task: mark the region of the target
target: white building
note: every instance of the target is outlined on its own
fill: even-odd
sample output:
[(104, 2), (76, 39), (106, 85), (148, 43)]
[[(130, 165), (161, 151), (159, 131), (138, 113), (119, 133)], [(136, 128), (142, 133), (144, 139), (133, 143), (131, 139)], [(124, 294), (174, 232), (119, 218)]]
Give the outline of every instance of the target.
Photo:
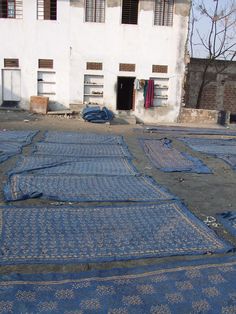
[[(0, 57), (1, 76), (0, 81), (0, 104), (9, 101), (18, 101), (20, 107), (28, 109), (30, 96), (40, 95), (49, 96), (52, 109), (57, 108), (68, 108), (70, 104), (89, 103), (101, 103), (116, 112), (120, 110), (128, 110), (143, 122), (173, 122), (177, 119), (181, 103), (185, 64), (185, 50), (187, 38), (190, 0), (132, 0), (0, 0), (0, 36), (1, 40)], [(153, 108), (145, 109), (144, 104), (143, 88), (137, 89), (139, 80), (155, 79)]]

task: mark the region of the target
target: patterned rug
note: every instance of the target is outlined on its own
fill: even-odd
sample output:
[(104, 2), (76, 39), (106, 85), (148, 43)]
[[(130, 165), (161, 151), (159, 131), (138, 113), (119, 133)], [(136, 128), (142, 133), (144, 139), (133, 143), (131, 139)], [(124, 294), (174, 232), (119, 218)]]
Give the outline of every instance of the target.
[(236, 170), (236, 155), (217, 155), (218, 158), (222, 159), (231, 166), (233, 170)]
[[(169, 126), (144, 126), (143, 130), (146, 132), (155, 133), (168, 133), (172, 134), (176, 133), (180, 134), (182, 133), (192, 135), (190, 134), (209, 135), (215, 135), (232, 136), (236, 136), (236, 130), (232, 130), (225, 128), (220, 129), (206, 128), (195, 128), (187, 127)], [(139, 129), (137, 130), (141, 130), (143, 129)]]
[(21, 153), (23, 145), (21, 144), (23, 143), (13, 142), (6, 142), (2, 141), (1, 143), (0, 141), (0, 162), (2, 162), (15, 155)]
[(0, 280), (0, 303), (3, 313), (65, 313), (70, 314), (81, 313), (140, 314), (187, 314), (191, 313), (224, 314), (236, 314), (236, 294), (235, 290), (236, 274), (236, 257), (225, 257), (216, 259), (208, 258), (195, 261), (181, 262), (127, 269), (115, 269), (107, 271), (94, 271), (75, 274), (28, 274), (23, 275), (19, 274), (1, 275)]
[(9, 177), (8, 182), (4, 188), (4, 193), (6, 201), (12, 201), (40, 197), (46, 199), (52, 199), (60, 201), (69, 201), (88, 202), (92, 201), (96, 202), (117, 201), (130, 201), (134, 202), (143, 201), (153, 201), (171, 199), (175, 198), (173, 195), (166, 191), (166, 189), (156, 183), (152, 178), (143, 176), (97, 176), (59, 175), (51, 175), (47, 176), (43, 175), (25, 174), (17, 174)]
[(100, 207), (77, 207), (73, 206), (41, 207), (0, 207), (1, 213), (1, 227), (0, 264), (33, 263), (51, 263), (92, 262), (122, 260), (150, 257), (159, 257), (175, 255), (187, 255), (204, 254), (208, 252), (220, 253), (229, 251), (232, 247), (217, 237), (215, 233), (193, 215), (180, 202), (170, 201), (152, 205), (143, 204)]
[(49, 174), (86, 175), (138, 175), (138, 172), (133, 165), (130, 159), (122, 158), (118, 157), (97, 158), (83, 158), (56, 156), (51, 157), (43, 155), (34, 155), (36, 156), (22, 157), (20, 158), (16, 166), (9, 174), (9, 175), (26, 172), (49, 175)]
[(235, 155), (236, 153), (236, 140), (232, 139), (215, 139), (195, 138), (180, 138), (178, 139), (182, 141), (186, 144), (191, 148), (199, 152), (215, 155), (216, 156), (220, 154), (221, 155)]
[(33, 138), (39, 131), (0, 131), (0, 142), (4, 141), (7, 142), (16, 142), (20, 143), (29, 144), (31, 143)]
[(21, 153), (22, 149), (22, 147), (31, 143), (32, 139), (38, 132), (39, 131), (0, 131), (0, 163), (17, 154)]
[(70, 144), (68, 143), (81, 144), (124, 144), (124, 141), (122, 136), (112, 135), (107, 135), (90, 133), (68, 132), (47, 131), (44, 136), (44, 141), (46, 142), (65, 143)]
[(40, 142), (35, 145), (33, 150), (34, 154), (55, 155), (83, 157), (120, 157), (124, 157), (131, 158), (131, 155), (126, 145), (118, 145), (96, 144), (75, 144), (53, 143), (48, 143)]
[(163, 171), (168, 172), (178, 172), (176, 171), (184, 172), (207, 173), (212, 173), (210, 169), (205, 165), (204, 165), (202, 161), (197, 158), (195, 158), (188, 154), (183, 152), (180, 152), (172, 146), (171, 140), (167, 139), (158, 140), (146, 139), (140, 139), (141, 146), (151, 162), (152, 162), (154, 166)]
[(229, 230), (232, 235), (236, 237), (236, 213), (235, 211), (233, 212), (226, 212), (218, 215), (218, 219), (223, 225), (227, 230)]

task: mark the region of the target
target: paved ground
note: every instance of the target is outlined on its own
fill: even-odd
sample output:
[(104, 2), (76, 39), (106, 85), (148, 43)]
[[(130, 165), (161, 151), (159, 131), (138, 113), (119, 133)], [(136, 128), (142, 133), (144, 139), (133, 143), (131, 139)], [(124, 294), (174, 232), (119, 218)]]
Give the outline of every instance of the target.
[[(153, 177), (161, 184), (165, 186), (172, 192), (180, 197), (193, 213), (202, 220), (205, 220), (207, 216), (213, 216), (217, 213), (229, 210), (236, 210), (236, 195), (235, 191), (236, 179), (236, 173), (225, 163), (219, 159), (211, 157), (195, 152), (191, 152), (193, 156), (200, 157), (215, 172), (211, 174), (173, 173), (164, 173), (154, 168), (149, 162), (138, 143), (138, 137), (153, 138), (160, 138), (167, 137), (173, 139), (174, 146), (181, 148), (183, 151), (190, 152), (191, 150), (185, 147), (183, 143), (176, 141), (177, 134), (170, 135), (158, 133), (153, 134), (145, 133), (140, 125), (135, 126), (129, 125), (98, 125), (86, 123), (78, 119), (69, 119), (64, 117), (44, 116), (31, 114), (26, 112), (14, 111), (0, 110), (0, 129), (15, 130), (40, 130), (41, 132), (35, 137), (34, 142), (39, 140), (42, 136), (44, 130), (77, 131), (120, 134), (123, 135), (128, 145), (130, 150), (135, 157), (133, 162), (140, 172)], [(79, 271), (87, 269), (107, 269), (120, 266), (129, 267), (136, 265), (145, 265), (177, 260), (196, 259), (201, 258), (201, 256), (175, 257), (118, 262), (80, 265), (31, 265), (5, 266), (0, 268), (0, 273), (8, 273), (14, 271), (28, 273), (35, 272), (66, 271)], [(6, 172), (12, 168), (15, 164), (17, 157), (14, 157), (0, 165), (0, 191), (1, 191), (6, 179)], [(220, 227), (212, 227), (219, 235), (232, 243), (236, 246), (236, 240)], [(20, 205), (27, 204), (49, 204), (53, 201), (47, 200), (34, 199), (34, 200), (20, 201), (16, 203)], [(23, 152), (26, 156), (29, 151), (30, 146), (24, 148)], [(3, 196), (2, 192), (0, 192), (0, 204), (4, 204)], [(82, 206), (86, 206), (85, 202)]]

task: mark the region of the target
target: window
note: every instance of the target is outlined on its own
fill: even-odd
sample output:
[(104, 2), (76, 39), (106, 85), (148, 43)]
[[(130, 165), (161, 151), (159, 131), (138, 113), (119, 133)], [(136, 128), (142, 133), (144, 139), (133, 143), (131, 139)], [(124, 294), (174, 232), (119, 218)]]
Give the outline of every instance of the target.
[(155, 0), (155, 4), (154, 21), (154, 25), (167, 26), (172, 26), (173, 24), (173, 12), (174, 0)]
[(22, 0), (14, 1), (16, 0), (0, 0), (0, 18), (22, 18)]
[(123, 0), (122, 7), (122, 24), (137, 24), (138, 22), (138, 8), (139, 0)]
[(51, 59), (39, 59), (38, 62), (38, 67), (40, 68), (44, 68), (53, 69), (53, 60)]
[(56, 20), (57, 18), (57, 0), (37, 0), (37, 18), (43, 20)]
[(15, 68), (19, 67), (19, 60), (17, 59), (11, 59), (7, 58), (9, 59), (4, 59), (4, 67), (6, 68), (10, 68), (8, 67), (13, 68), (11, 67)]
[(105, 0), (85, 0), (85, 21), (87, 22), (91, 22), (104, 23), (105, 21)]

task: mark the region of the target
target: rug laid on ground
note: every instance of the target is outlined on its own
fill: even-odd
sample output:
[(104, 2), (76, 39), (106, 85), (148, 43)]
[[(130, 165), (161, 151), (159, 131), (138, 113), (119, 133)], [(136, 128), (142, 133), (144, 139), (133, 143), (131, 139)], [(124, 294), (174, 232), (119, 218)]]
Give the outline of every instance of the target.
[(34, 145), (33, 150), (34, 154), (55, 155), (69, 156), (84, 157), (114, 157), (112, 156), (120, 157), (124, 157), (131, 158), (131, 155), (126, 145), (118, 145), (96, 144), (75, 144), (53, 143), (40, 142)]
[(233, 170), (236, 170), (236, 155), (217, 155), (218, 158), (222, 159), (231, 166)]
[(27, 145), (31, 143), (32, 139), (38, 132), (39, 131), (0, 131), (0, 163), (17, 154), (21, 153), (23, 146)]
[(46, 131), (44, 137), (44, 141), (46, 142), (65, 143), (70, 144), (68, 143), (81, 144), (124, 144), (124, 141), (122, 136), (113, 135), (107, 134), (106, 135), (102, 134), (89, 133), (71, 132)]
[(193, 157), (187, 153), (181, 152), (174, 148), (171, 140), (165, 138), (160, 140), (154, 139), (140, 139), (140, 142), (143, 149), (147, 156), (154, 166), (163, 171), (168, 172), (182, 171), (183, 172), (208, 173), (212, 173), (210, 169), (200, 160), (197, 158)]
[(27, 144), (30, 144), (33, 138), (38, 132), (39, 131), (10, 131), (6, 130), (8, 131), (0, 131), (0, 142), (4, 141), (5, 142), (15, 142)]
[(49, 174), (86, 175), (120, 175), (118, 176), (127, 175), (137, 175), (139, 174), (133, 165), (130, 159), (117, 157), (97, 158), (83, 158), (56, 156), (51, 156), (53, 157), (42, 155), (43, 156), (37, 155), (33, 156), (25, 157), (20, 157), (15, 168), (9, 172), (9, 175), (26, 172), (49, 175)]
[(184, 205), (177, 201), (170, 201), (153, 204), (145, 204), (99, 207), (58, 206), (50, 207), (0, 207), (1, 213), (1, 232), (0, 255), (0, 264), (33, 263), (51, 263), (92, 262), (122, 260), (150, 257), (159, 257), (175, 255), (189, 255), (226, 252), (233, 247), (217, 237), (215, 233), (188, 211)]
[(21, 153), (23, 145), (21, 144), (23, 143), (13, 142), (0, 142), (0, 162), (2, 162), (15, 155)]
[[(173, 135), (174, 133), (180, 134), (182, 133), (192, 135), (190, 134), (209, 135), (215, 135), (232, 136), (236, 136), (236, 131), (225, 128), (220, 128), (216, 129), (210, 128), (194, 128), (188, 127), (168, 126), (144, 126), (143, 131), (151, 133), (169, 133)], [(142, 130), (143, 129), (136, 129), (138, 130)]]
[(52, 199), (62, 201), (77, 201), (88, 202), (92, 201), (96, 202), (117, 201), (130, 201), (134, 202), (143, 201), (153, 201), (171, 199), (176, 198), (164, 188), (156, 183), (152, 178), (144, 176), (96, 176), (60, 175), (53, 175), (17, 174), (10, 176), (7, 183), (4, 188), (5, 201), (12, 201), (40, 197), (46, 199)]
[(218, 215), (218, 219), (223, 225), (232, 235), (236, 237), (236, 211), (232, 212), (233, 211), (229, 211)]
[(236, 153), (236, 140), (234, 139), (215, 139), (195, 138), (178, 138), (186, 144), (191, 148), (199, 152), (215, 155), (215, 156), (220, 155), (235, 155)]
[(93, 271), (76, 274), (61, 274), (57, 273), (45, 274), (13, 274), (0, 276), (0, 305), (7, 313), (94, 313), (127, 314), (131, 313), (144, 314), (186, 314), (190, 313), (227, 314), (236, 313), (236, 294), (235, 290), (236, 274), (236, 256), (215, 259), (207, 258), (195, 261), (179, 262), (142, 267), (117, 269), (102, 271)]

